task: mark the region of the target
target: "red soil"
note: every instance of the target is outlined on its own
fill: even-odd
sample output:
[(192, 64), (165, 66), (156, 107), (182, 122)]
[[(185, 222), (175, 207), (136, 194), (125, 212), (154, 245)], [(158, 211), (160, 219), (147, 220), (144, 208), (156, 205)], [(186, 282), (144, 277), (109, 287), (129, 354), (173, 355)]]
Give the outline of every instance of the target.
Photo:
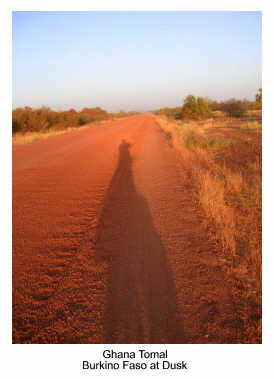
[(203, 216), (192, 201), (192, 197), (174, 151), (170, 148), (152, 116), (147, 115), (128, 118), (123, 120), (70, 133), (27, 145), (14, 147), (13, 154), (13, 343), (241, 343), (243, 325), (237, 315), (237, 307), (233, 301), (231, 280), (222, 253), (203, 225)]

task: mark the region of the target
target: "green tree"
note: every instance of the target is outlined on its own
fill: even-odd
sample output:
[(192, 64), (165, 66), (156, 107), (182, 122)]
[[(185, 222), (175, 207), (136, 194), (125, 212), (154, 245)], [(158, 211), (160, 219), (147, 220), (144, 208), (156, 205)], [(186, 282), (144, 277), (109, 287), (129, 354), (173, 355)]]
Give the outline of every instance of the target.
[(262, 88), (259, 88), (259, 90), (257, 94), (256, 95), (256, 105), (259, 106), (257, 107), (261, 109), (262, 107)]
[(182, 115), (184, 119), (189, 119), (196, 120), (203, 119), (207, 118), (211, 116), (211, 109), (210, 105), (208, 101), (202, 97), (197, 98), (193, 95), (189, 95), (184, 99), (184, 104), (182, 108)]
[(89, 121), (89, 117), (88, 115), (83, 113), (84, 114), (80, 114), (78, 121), (78, 124), (81, 126), (87, 124)]

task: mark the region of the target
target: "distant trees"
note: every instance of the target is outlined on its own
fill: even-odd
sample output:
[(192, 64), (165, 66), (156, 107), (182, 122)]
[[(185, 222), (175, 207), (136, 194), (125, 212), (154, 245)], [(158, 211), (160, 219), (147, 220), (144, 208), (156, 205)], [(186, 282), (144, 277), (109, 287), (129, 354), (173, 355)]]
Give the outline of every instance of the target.
[(189, 95), (185, 98), (183, 107), (182, 108), (182, 118), (187, 119), (193, 119), (195, 120), (204, 119), (212, 116), (212, 112), (217, 111), (221, 111), (225, 112), (230, 117), (242, 117), (246, 116), (248, 111), (251, 110), (262, 109), (262, 89), (261, 87), (255, 97), (256, 101), (251, 101), (247, 99), (239, 100), (233, 98), (228, 100), (224, 102), (220, 102), (206, 98)]
[(212, 115), (212, 111), (210, 105), (210, 104), (205, 98), (201, 97), (197, 97), (197, 98), (193, 95), (189, 95), (184, 99), (184, 104), (182, 108), (182, 118), (185, 119), (190, 119), (195, 120), (204, 119), (209, 117)]
[(181, 119), (182, 117), (182, 108), (180, 107), (176, 107), (172, 108), (170, 107), (166, 107), (164, 108), (159, 109), (155, 111), (154, 110), (154, 114), (159, 115), (164, 115), (170, 118)]
[(78, 112), (73, 109), (66, 111), (54, 111), (46, 107), (42, 107), (38, 109), (33, 109), (29, 107), (22, 108), (17, 108), (12, 111), (12, 133), (22, 132), (20, 133), (33, 132), (45, 132), (50, 129), (57, 130), (79, 125), (80, 126), (92, 122), (101, 121), (107, 119), (112, 116), (107, 112), (99, 107), (93, 108), (84, 108), (82, 111)]
[(255, 97), (256, 101), (256, 104), (259, 109), (262, 109), (262, 88), (259, 88), (259, 90)]
[(198, 120), (207, 118), (211, 117), (212, 113), (211, 109), (211, 105), (208, 99), (201, 97), (196, 97), (192, 95), (188, 95), (185, 99), (182, 107), (176, 107), (172, 108), (168, 107), (162, 108), (154, 111), (154, 114), (159, 115), (164, 115), (170, 118), (181, 119)]
[(239, 100), (233, 98), (225, 102), (221, 102), (217, 103), (217, 110), (220, 110), (226, 112), (228, 116), (235, 117), (241, 117), (246, 116), (246, 115), (248, 111), (257, 110), (261, 110), (262, 108), (262, 88), (260, 88), (255, 96), (255, 101), (251, 101), (247, 99)]
[(228, 116), (233, 117), (242, 117), (246, 115), (248, 108), (248, 104), (244, 101), (237, 100), (233, 98), (224, 103), (223, 103), (221, 111), (222, 110), (226, 112)]
[(88, 122), (101, 121), (107, 119), (109, 116), (109, 114), (104, 110), (99, 107), (92, 108), (88, 108), (86, 107), (80, 112), (80, 116), (83, 116), (83, 120), (84, 119)]
[[(170, 108), (167, 107), (156, 110), (153, 113), (157, 115), (165, 115), (165, 116), (177, 119), (196, 120), (207, 119), (205, 118), (214, 117), (216, 111), (224, 112), (230, 117), (246, 117), (248, 112), (254, 110), (262, 110), (262, 89), (261, 87), (255, 97), (256, 101), (251, 101), (247, 99), (239, 100), (233, 98), (228, 100), (224, 102), (220, 102), (204, 97), (196, 97), (191, 94), (184, 99), (184, 103), (182, 107), (178, 107)], [(254, 113), (254, 115), (248, 115), (248, 117), (260, 117)]]
[(22, 131), (20, 132), (25, 132), (29, 131), (33, 132), (40, 131), (46, 131), (50, 126), (53, 121), (55, 121), (57, 112), (50, 111), (50, 109), (45, 107), (38, 109), (34, 110), (28, 106), (24, 108), (19, 108), (15, 109), (12, 113), (12, 131), (15, 132)]
[(116, 118), (119, 118), (132, 116), (140, 114), (140, 113), (135, 111), (131, 111), (125, 112), (127, 111), (120, 110), (120, 112), (116, 113), (112, 113), (111, 115)]
[(215, 100), (207, 99), (207, 101), (212, 111), (215, 111), (220, 110), (220, 104), (219, 102)]
[(88, 115), (83, 113), (84, 114), (80, 114), (78, 120), (78, 125), (81, 126), (87, 124), (89, 122), (89, 118)]

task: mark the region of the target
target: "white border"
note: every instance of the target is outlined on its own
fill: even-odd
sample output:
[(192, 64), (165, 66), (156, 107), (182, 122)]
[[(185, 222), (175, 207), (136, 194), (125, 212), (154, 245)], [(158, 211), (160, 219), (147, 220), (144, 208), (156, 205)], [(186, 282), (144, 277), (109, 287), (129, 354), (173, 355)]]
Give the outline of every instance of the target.
[[(155, 375), (152, 371), (140, 372), (134, 371), (130, 372), (124, 371), (87, 372), (81, 370), (82, 360), (96, 361), (100, 360), (102, 352), (108, 345), (11, 345), (11, 338), (11, 186), (11, 137), (10, 133), (11, 113), (11, 10), (208, 10), (263, 10), (263, 73), (264, 107), (263, 123), (264, 127), (263, 168), (263, 231), (263, 289), (264, 293), (263, 312), (263, 345), (168, 345), (170, 360), (184, 360), (188, 362), (189, 368), (188, 372), (156, 372), (157, 377), (185, 375), (189, 378), (267, 378), (271, 378), (271, 367), (273, 332), (273, 316), (271, 279), (273, 267), (272, 229), (273, 209), (273, 177), (272, 173), (273, 151), (273, 76), (274, 65), (272, 52), (273, 48), (273, 13), (268, 1), (231, 1), (225, 4), (215, 1), (196, 1), (188, 6), (180, 1), (147, 1), (131, 2), (118, 0), (114, 1), (79, 1), (75, 2), (61, 1), (57, 2), (50, 0), (44, 3), (33, 1), (12, 1), (6, 6), (1, 5), (1, 59), (2, 63), (1, 78), (1, 103), (3, 107), (4, 119), (1, 126), (1, 172), (2, 176), (1, 197), (2, 202), (1, 227), (3, 241), (2, 250), (1, 280), (4, 291), (4, 306), (1, 312), (1, 342), (4, 356), (0, 370), (2, 378), (61, 378), (98, 377), (135, 376), (150, 377)], [(138, 345), (114, 345), (115, 350), (138, 350)], [(147, 345), (148, 350), (164, 349), (162, 345)]]

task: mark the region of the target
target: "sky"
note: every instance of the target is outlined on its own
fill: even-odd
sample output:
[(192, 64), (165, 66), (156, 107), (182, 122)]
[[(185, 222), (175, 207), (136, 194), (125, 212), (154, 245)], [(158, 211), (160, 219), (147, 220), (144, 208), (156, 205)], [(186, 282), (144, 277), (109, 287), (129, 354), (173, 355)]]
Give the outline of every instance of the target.
[(44, 105), (56, 110), (77, 109), (99, 106), (109, 111), (130, 110), (146, 111), (167, 106), (180, 106), (188, 94), (207, 97), (220, 101), (234, 98), (254, 100), (257, 92), (262, 85), (261, 62), (261, 12), (186, 12), (147, 12), (13, 12), (12, 31), (12, 45), (13, 108), (25, 106), (36, 108)]

